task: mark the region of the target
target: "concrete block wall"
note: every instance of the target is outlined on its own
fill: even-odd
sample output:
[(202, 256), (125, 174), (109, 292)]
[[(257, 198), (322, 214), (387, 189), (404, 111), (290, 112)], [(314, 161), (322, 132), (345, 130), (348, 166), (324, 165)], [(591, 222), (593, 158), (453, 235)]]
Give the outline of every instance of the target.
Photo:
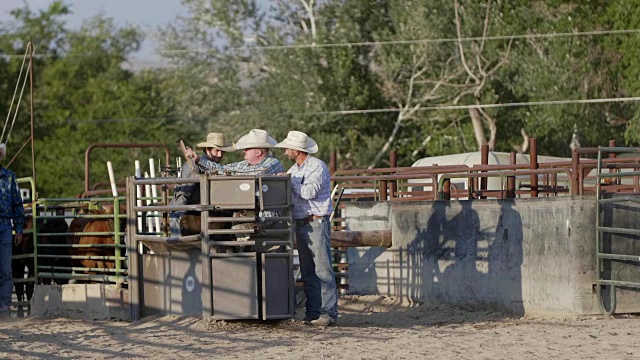
[(127, 290), (115, 285), (93, 284), (69, 284), (65, 285), (35, 285), (32, 301), (32, 315), (52, 317), (64, 317), (94, 320), (113, 320), (126, 321), (130, 320), (129, 294)]
[[(388, 228), (392, 229), (393, 243), (392, 248), (354, 248), (349, 250), (349, 292), (356, 294), (383, 294), (423, 302), (441, 302), (471, 306), (487, 306), (499, 308), (518, 314), (559, 316), (597, 314), (599, 310), (593, 284), (596, 280), (595, 265), (595, 200), (591, 197), (556, 197), (550, 198), (503, 200), (436, 201), (408, 203), (350, 203), (346, 209), (348, 230), (370, 230)], [(615, 205), (606, 211), (610, 225), (631, 228), (640, 228), (640, 210), (627, 205)], [(637, 292), (618, 290), (618, 312), (634, 312), (640, 310), (640, 297)], [(613, 264), (609, 272), (623, 280), (640, 282), (639, 266), (619, 265)], [(614, 252), (640, 254), (636, 241), (628, 239), (613, 239)], [(388, 214), (387, 222), (382, 221), (384, 213)]]

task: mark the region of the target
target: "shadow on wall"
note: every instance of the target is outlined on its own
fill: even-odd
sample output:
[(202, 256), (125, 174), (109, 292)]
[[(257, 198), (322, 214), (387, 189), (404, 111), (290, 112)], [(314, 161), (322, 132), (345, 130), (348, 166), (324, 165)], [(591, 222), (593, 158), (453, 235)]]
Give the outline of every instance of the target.
[[(406, 294), (401, 294), (412, 300), (435, 301), (461, 305), (483, 305), (502, 308), (519, 315), (524, 315), (522, 295), (523, 233), (521, 215), (514, 209), (514, 200), (502, 200), (500, 214), (496, 224), (482, 224), (477, 211), (473, 209), (474, 200), (459, 201), (460, 206), (453, 209), (448, 201), (434, 201), (426, 226), (420, 226), (414, 240), (404, 249), (399, 249), (398, 256), (400, 271), (406, 273)], [(421, 224), (425, 220), (416, 218), (414, 224)], [(481, 229), (481, 225), (485, 226), (485, 230)]]

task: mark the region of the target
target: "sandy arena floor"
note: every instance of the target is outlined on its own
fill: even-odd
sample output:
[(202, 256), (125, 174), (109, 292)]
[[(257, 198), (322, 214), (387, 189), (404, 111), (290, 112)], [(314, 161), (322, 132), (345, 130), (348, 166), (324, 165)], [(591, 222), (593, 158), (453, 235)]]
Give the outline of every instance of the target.
[(339, 301), (341, 314), (338, 326), (324, 329), (312, 327), (293, 320), (265, 323), (256, 321), (206, 322), (201, 319), (169, 316), (149, 318), (133, 323), (34, 318), (0, 324), (0, 358), (19, 359), (102, 358), (155, 358), (159, 359), (228, 358), (253, 359), (420, 359), (425, 358), (444, 359), (637, 359), (640, 355), (640, 317), (624, 316), (614, 318), (592, 317), (581, 319), (552, 320), (532, 319), (515, 319), (494, 311), (475, 310), (444, 305), (432, 306), (401, 304), (390, 298), (374, 296), (346, 296)]

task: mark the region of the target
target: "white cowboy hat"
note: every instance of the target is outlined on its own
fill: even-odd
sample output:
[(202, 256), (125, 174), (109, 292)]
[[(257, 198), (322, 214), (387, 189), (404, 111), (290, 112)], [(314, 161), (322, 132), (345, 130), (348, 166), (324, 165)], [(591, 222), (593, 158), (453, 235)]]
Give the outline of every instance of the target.
[(270, 148), (274, 147), (278, 142), (272, 137), (264, 130), (260, 129), (252, 129), (249, 133), (243, 136), (237, 141), (236, 148), (240, 150), (245, 149), (255, 149)]
[(0, 159), (3, 159), (6, 155), (6, 144), (2, 143), (1, 145), (0, 143)]
[(205, 142), (198, 143), (196, 147), (199, 149), (209, 148), (213, 148), (218, 149), (225, 152), (234, 151), (235, 149), (235, 144), (231, 142), (226, 142), (225, 139), (224, 134), (220, 133), (209, 133)]
[(311, 138), (304, 133), (299, 131), (290, 131), (288, 134), (286, 139), (280, 143), (276, 145), (276, 147), (296, 150), (308, 153), (317, 153), (318, 149), (317, 143)]

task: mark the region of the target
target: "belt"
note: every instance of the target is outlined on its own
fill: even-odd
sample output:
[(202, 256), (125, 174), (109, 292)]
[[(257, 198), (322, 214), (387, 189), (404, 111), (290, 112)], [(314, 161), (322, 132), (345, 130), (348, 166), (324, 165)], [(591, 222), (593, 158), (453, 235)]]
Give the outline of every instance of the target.
[(324, 218), (324, 216), (312, 215), (310, 215), (306, 217), (301, 219), (294, 219), (294, 221), (295, 225), (299, 226), (303, 226), (308, 224), (314, 220)]

